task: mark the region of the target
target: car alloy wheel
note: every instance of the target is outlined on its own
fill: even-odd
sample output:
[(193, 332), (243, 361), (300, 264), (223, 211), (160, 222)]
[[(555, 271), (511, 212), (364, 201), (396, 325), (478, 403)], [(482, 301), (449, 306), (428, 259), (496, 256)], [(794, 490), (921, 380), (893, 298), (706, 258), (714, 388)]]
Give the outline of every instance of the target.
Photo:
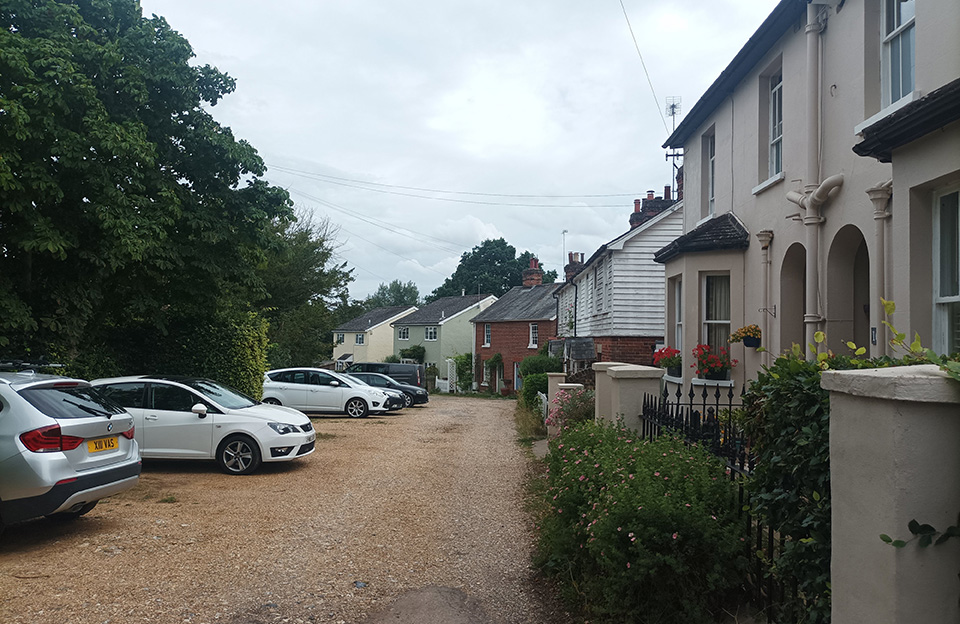
[(217, 454), (217, 460), (222, 470), (228, 474), (243, 475), (252, 473), (259, 467), (261, 460), (259, 448), (257, 444), (247, 436), (235, 435), (229, 437), (222, 442)]
[(348, 401), (345, 406), (345, 411), (351, 418), (361, 418), (366, 416), (368, 410), (366, 402), (362, 399), (358, 398), (353, 398)]
[(263, 403), (271, 405), (281, 405), (280, 401), (276, 399), (271, 397), (272, 398), (267, 398), (262, 401)]
[(413, 398), (410, 394), (406, 393), (403, 393), (403, 397), (404, 407), (410, 407), (413, 403)]

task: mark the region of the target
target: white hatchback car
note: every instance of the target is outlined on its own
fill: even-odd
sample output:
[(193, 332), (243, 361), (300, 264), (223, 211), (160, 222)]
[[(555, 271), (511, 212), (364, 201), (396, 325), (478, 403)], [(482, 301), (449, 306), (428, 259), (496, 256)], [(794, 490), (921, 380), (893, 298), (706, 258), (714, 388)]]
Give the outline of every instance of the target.
[(294, 409), (262, 404), (233, 389), (208, 379), (166, 376), (133, 376), (98, 380), (90, 382), (134, 417), (136, 439), (145, 458), (180, 459), (215, 459), (223, 471), (229, 474), (248, 474), (257, 470), (262, 462), (287, 461), (313, 453), (316, 434), (308, 417)]
[(344, 413), (354, 418), (364, 417), (371, 413), (381, 413), (386, 411), (387, 395), (378, 389), (326, 369), (310, 368), (289, 368), (269, 371), (264, 376), (263, 402), (272, 404), (288, 406), (308, 412), (321, 412)]

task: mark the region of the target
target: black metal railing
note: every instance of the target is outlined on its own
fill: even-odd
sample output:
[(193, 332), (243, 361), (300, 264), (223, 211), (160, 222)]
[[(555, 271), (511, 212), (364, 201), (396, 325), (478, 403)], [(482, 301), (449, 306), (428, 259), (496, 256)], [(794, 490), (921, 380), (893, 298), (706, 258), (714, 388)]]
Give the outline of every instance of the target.
[(688, 443), (701, 445), (726, 461), (728, 475), (737, 487), (731, 504), (735, 506), (738, 517), (744, 522), (746, 553), (751, 564), (743, 585), (754, 607), (762, 610), (770, 624), (793, 624), (799, 619), (781, 608), (786, 588), (769, 574), (769, 566), (783, 550), (785, 539), (749, 512), (751, 495), (745, 486), (756, 465), (756, 455), (751, 452), (750, 440), (745, 436), (738, 416), (742, 407), (743, 388), (738, 394), (733, 387), (709, 386), (690, 386), (686, 393), (680, 384), (672, 393), (670, 384), (659, 395), (645, 394), (641, 419), (641, 436), (651, 439), (666, 433), (682, 435)]

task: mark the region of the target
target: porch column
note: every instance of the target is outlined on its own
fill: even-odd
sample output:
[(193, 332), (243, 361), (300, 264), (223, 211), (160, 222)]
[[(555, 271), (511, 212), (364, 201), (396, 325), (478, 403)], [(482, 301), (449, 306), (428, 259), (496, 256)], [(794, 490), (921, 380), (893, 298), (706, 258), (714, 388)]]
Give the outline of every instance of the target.
[(886, 327), (881, 324), (884, 317), (881, 300), (885, 295), (885, 223), (891, 216), (887, 209), (892, 192), (892, 179), (866, 191), (873, 205), (875, 228), (875, 241), (873, 253), (870, 254), (871, 272), (870, 297), (869, 301), (870, 311), (871, 338), (870, 343), (870, 356), (874, 358), (886, 355), (888, 342)]
[(771, 261), (769, 254), (769, 246), (775, 235), (771, 230), (764, 230), (755, 234), (761, 245), (761, 254), (762, 274), (761, 283), (762, 295), (761, 299), (762, 323), (761, 329), (763, 344), (767, 346), (762, 357), (765, 364), (769, 365), (771, 361), (771, 354), (773, 350), (773, 345), (769, 319), (771, 315), (775, 318), (775, 312), (771, 312), (769, 304), (769, 277)]

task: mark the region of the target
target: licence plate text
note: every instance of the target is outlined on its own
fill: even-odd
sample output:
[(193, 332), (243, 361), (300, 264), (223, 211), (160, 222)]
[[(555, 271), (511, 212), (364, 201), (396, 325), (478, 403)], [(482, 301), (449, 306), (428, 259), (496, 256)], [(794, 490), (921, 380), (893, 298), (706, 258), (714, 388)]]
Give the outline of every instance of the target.
[(95, 453), (118, 448), (118, 439), (115, 435), (111, 437), (103, 438), (88, 441), (87, 444), (89, 453)]

